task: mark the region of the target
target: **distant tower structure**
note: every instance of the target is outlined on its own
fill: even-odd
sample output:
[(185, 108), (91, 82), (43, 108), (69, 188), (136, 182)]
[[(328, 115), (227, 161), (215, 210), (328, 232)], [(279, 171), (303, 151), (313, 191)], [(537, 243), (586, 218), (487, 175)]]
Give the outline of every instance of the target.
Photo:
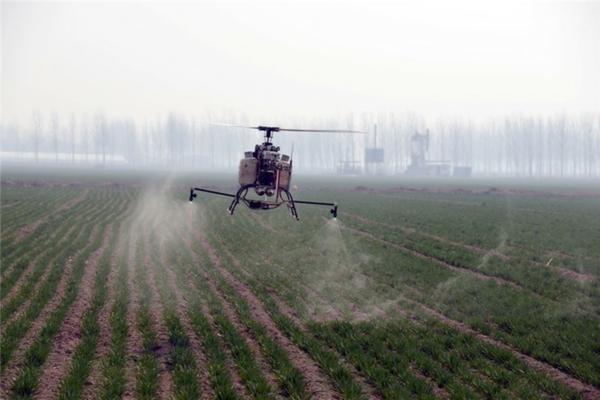
[(426, 167), (426, 154), (429, 148), (429, 140), (430, 134), (428, 129), (425, 134), (421, 134), (417, 132), (411, 137), (411, 165), (408, 167), (411, 168), (422, 169)]
[(428, 129), (425, 134), (420, 134), (419, 132), (415, 132), (411, 139), (411, 163), (406, 170), (406, 175), (419, 176), (425, 176), (446, 177), (451, 175), (452, 166), (449, 162), (444, 160), (436, 161), (427, 160), (427, 153), (429, 149), (430, 134)]
[(381, 168), (383, 164), (384, 160), (384, 148), (377, 148), (377, 126), (375, 123), (374, 128), (374, 147), (365, 146), (365, 156), (364, 160), (365, 170), (365, 174), (369, 174), (373, 175), (382, 173)]

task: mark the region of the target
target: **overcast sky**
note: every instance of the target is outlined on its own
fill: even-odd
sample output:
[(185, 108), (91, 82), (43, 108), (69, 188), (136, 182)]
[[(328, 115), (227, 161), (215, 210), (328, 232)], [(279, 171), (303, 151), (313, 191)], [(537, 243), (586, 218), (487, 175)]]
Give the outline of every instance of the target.
[(201, 115), (208, 107), (217, 110), (225, 108), (253, 115), (309, 116), (351, 111), (413, 111), (429, 118), (448, 115), (475, 118), (514, 113), (533, 114), (575, 113), (600, 110), (600, 3), (521, 2), (426, 2), (416, 1), (405, 2), (341, 1), (335, 2), (227, 1), (191, 3), (22, 3), (2, 2), (2, 108), (4, 121), (28, 120), (33, 109), (64, 114), (103, 111), (112, 116), (132, 116), (137, 119), (154, 118), (170, 111)]

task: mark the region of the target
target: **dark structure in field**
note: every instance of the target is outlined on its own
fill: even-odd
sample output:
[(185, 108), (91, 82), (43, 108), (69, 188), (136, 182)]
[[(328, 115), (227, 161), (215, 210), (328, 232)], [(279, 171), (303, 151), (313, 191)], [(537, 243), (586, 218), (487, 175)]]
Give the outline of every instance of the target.
[(416, 131), (411, 138), (411, 164), (406, 168), (405, 175), (424, 177), (424, 176), (437, 177), (447, 177), (451, 176), (462, 177), (471, 177), (471, 167), (465, 166), (453, 166), (449, 161), (443, 160), (437, 161), (427, 160), (426, 156), (429, 148), (430, 136), (429, 129), (424, 135)]
[(374, 141), (372, 148), (365, 144), (364, 166), (365, 164), (365, 174), (382, 174), (382, 169), (384, 166), (384, 149), (380, 147), (377, 147), (377, 126), (375, 123), (374, 128)]

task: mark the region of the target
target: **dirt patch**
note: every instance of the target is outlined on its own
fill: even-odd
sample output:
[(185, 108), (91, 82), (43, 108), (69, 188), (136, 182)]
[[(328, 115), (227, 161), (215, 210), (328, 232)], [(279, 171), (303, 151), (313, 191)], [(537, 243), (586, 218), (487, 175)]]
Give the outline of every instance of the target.
[(228, 284), (232, 286), (241, 297), (248, 303), (255, 320), (263, 325), (270, 335), (287, 353), (292, 363), (298, 370), (302, 372), (306, 383), (308, 392), (312, 397), (322, 399), (337, 399), (339, 397), (326, 377), (322, 372), (316, 362), (311, 359), (308, 354), (296, 347), (279, 329), (273, 320), (271, 319), (263, 305), (260, 301), (249, 288), (235, 277), (224, 267), (217, 253), (204, 236), (200, 233), (196, 233), (196, 237), (207, 252), (214, 266)]
[(53, 347), (46, 361), (37, 387), (36, 398), (41, 399), (47, 399), (56, 398), (59, 390), (61, 381), (68, 371), (74, 351), (80, 342), (82, 334), (81, 322), (85, 313), (89, 308), (93, 297), (95, 280), (99, 262), (109, 243), (111, 231), (111, 225), (105, 229), (101, 246), (95, 251), (85, 263), (86, 267), (80, 285), (80, 290), (74, 303), (70, 308), (60, 330), (53, 340)]
[(84, 189), (79, 195), (63, 204), (57, 210), (51, 211), (32, 223), (22, 227), (18, 230), (15, 238), (15, 242), (19, 242), (27, 237), (36, 230), (39, 226), (47, 221), (52, 214), (61, 212), (69, 209), (73, 207), (85, 199), (90, 189)]
[[(27, 332), (21, 340), (6, 368), (4, 376), (0, 380), (0, 385), (2, 398), (10, 398), (9, 391), (22, 368), (24, 355), (27, 350), (35, 341), (39, 335), (49, 317), (58, 307), (64, 298), (67, 284), (72, 274), (73, 260), (82, 252), (80, 251), (67, 259), (61, 277), (57, 286), (53, 297), (44, 307)], [(94, 241), (98, 233), (97, 228), (93, 228), (90, 238), (90, 242)]]

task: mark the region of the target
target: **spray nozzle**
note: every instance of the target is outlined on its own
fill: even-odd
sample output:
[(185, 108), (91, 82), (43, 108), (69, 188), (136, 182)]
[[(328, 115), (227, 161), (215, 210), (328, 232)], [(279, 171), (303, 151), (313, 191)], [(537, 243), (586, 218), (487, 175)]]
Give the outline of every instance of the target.
[(338, 207), (336, 203), (333, 208), (330, 211), (330, 212), (333, 216), (334, 219), (338, 218), (337, 217), (337, 213)]
[(194, 194), (194, 189), (192, 188), (191, 187), (190, 192), (189, 200), (191, 203), (196, 196), (197, 198), (197, 194), (195, 192)]

